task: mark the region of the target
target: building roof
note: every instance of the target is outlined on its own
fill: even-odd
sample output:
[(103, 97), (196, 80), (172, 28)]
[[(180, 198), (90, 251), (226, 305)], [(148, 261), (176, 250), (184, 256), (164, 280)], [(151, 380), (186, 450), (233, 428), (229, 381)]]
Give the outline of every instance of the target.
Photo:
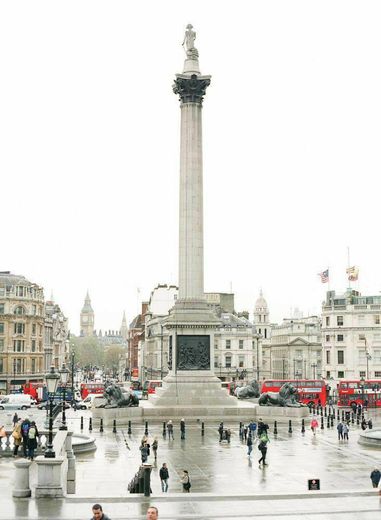
[(87, 290), (87, 292), (84, 305), (81, 312), (84, 313), (92, 313), (94, 312), (91, 306), (91, 301), (89, 296), (89, 292)]
[(20, 285), (27, 286), (36, 285), (28, 280), (23, 276), (19, 275), (15, 275), (13, 274), (9, 271), (0, 271), (0, 284), (3, 285)]
[(262, 289), (261, 288), (259, 298), (257, 299), (255, 305), (255, 309), (263, 309), (263, 308), (267, 309), (268, 307), (267, 303), (263, 295)]

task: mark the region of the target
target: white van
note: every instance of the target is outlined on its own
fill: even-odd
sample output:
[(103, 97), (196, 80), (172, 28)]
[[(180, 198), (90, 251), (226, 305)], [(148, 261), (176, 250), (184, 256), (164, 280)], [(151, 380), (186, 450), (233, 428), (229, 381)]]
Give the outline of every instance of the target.
[(102, 404), (106, 403), (106, 399), (104, 398), (102, 394), (88, 394), (88, 396), (82, 401), (81, 401), (77, 404), (77, 408), (82, 409), (88, 409), (95, 408), (101, 405)]
[(31, 407), (32, 401), (33, 401), (30, 395), (26, 394), (8, 394), (10, 395), (1, 396), (0, 405), (0, 410), (25, 410)]

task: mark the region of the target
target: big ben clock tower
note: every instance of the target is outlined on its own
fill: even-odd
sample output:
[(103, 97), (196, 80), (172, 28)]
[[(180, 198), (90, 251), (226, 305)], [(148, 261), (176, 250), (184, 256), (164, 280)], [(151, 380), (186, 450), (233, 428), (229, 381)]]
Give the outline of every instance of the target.
[(94, 312), (91, 306), (91, 302), (88, 291), (87, 292), (85, 300), (80, 316), (80, 337), (86, 337), (93, 336), (94, 326)]

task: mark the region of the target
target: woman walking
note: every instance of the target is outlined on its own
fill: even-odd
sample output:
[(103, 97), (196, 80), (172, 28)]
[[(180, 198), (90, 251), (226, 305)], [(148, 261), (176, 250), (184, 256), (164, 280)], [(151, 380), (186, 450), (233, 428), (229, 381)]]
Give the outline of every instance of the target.
[(314, 436), (315, 434), (316, 436), (316, 430), (318, 427), (318, 422), (316, 418), (314, 417), (311, 421), (311, 422), (310, 426)]
[(152, 447), (154, 455), (155, 462), (156, 460), (157, 462), (157, 458), (158, 442), (157, 437), (155, 437), (153, 443), (152, 442)]
[(183, 492), (189, 493), (190, 492), (191, 484), (188, 471), (187, 470), (183, 470), (183, 475), (181, 479), (181, 482), (183, 486)]
[(13, 456), (13, 457), (17, 457), (18, 453), (19, 446), (20, 446), (22, 441), (21, 426), (21, 421), (19, 420), (16, 424), (13, 430), (12, 435), (14, 443)]

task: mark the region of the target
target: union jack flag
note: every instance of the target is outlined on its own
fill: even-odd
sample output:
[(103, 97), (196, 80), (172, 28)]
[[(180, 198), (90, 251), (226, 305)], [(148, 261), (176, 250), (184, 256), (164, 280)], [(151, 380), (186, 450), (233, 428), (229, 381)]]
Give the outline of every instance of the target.
[(326, 269), (325, 271), (318, 273), (318, 276), (320, 276), (321, 282), (324, 283), (328, 283), (329, 281), (329, 269)]

